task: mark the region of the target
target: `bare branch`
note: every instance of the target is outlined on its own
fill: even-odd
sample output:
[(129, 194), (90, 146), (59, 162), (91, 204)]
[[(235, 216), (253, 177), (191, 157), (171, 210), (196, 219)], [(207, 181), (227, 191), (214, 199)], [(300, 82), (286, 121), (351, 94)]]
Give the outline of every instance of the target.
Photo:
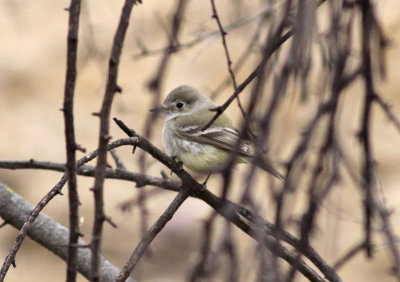
[[(219, 30), (221, 34), (222, 43), (224, 50), (227, 62), (228, 71), (231, 77), (232, 82), (234, 91), (238, 90), (237, 89), (237, 84), (236, 80), (235, 75), (232, 69), (232, 62), (228, 48), (227, 44), (226, 39), (227, 32), (225, 31), (223, 27), (216, 8), (214, 0), (210, 0), (212, 8), (212, 17), (216, 20)], [(237, 96), (236, 99), (240, 110), (244, 118), (245, 116), (246, 118), (246, 114), (240, 101), (239, 96)]]
[(68, 40), (67, 41), (67, 66), (65, 87), (64, 102), (63, 108), (65, 125), (66, 150), (67, 166), (67, 172), (69, 176), (68, 186), (69, 206), (70, 234), (69, 241), (67, 267), (67, 281), (76, 281), (77, 261), (77, 249), (72, 246), (77, 244), (80, 235), (79, 228), (79, 198), (77, 189), (76, 170), (76, 158), (75, 154), (77, 147), (75, 139), (73, 108), (74, 95), (76, 80), (76, 67), (78, 47), (78, 35), (79, 25), (80, 7), (81, 3), (80, 0), (72, 0), (68, 12), (69, 10)]
[[(30, 238), (46, 248), (65, 261), (67, 261), (68, 255), (68, 249), (71, 245), (69, 243), (69, 230), (43, 213), (40, 213), (35, 222), (27, 233)], [(24, 224), (26, 218), (31, 212), (34, 207), (4, 184), (0, 182), (0, 216), (15, 228), (20, 229)], [(76, 263), (77, 269), (85, 278), (90, 279), (90, 259), (91, 253), (89, 248), (78, 248), (75, 246), (87, 246), (87, 243), (80, 238), (78, 242), (74, 247), (77, 253), (77, 259)], [(118, 268), (102, 257), (101, 258), (101, 266), (99, 274), (101, 281), (113, 281), (117, 276), (119, 272)], [(128, 278), (128, 282), (134, 282), (132, 278)]]
[(109, 122), (111, 107), (113, 101), (114, 93), (123, 91), (117, 84), (118, 68), (123, 45), (130, 18), (133, 5), (138, 2), (135, 0), (126, 0), (121, 13), (120, 20), (115, 35), (112, 46), (111, 54), (109, 60), (109, 68), (106, 88), (100, 113), (99, 151), (96, 168), (94, 187), (93, 187), (95, 207), (94, 222), (92, 233), (92, 249), (92, 274), (91, 281), (99, 281), (99, 269), (103, 223), (106, 217), (104, 213), (103, 191), (103, 187), (105, 175), (105, 171), (107, 166), (107, 147), (109, 139)]
[(145, 252), (150, 244), (153, 240), (170, 220), (178, 209), (189, 196), (189, 191), (186, 191), (184, 187), (182, 187), (181, 190), (168, 207), (165, 211), (158, 219), (154, 224), (146, 233), (137, 246), (129, 259), (122, 269), (115, 281), (125, 281), (129, 276), (135, 267), (137, 263)]
[[(156, 72), (150, 80), (148, 84), (149, 88), (153, 93), (154, 95), (152, 103), (152, 108), (156, 107), (160, 104), (161, 96), (161, 88), (164, 82), (167, 73), (167, 69), (170, 62), (171, 55), (177, 51), (176, 47), (179, 43), (178, 37), (180, 32), (183, 18), (188, 0), (179, 0), (176, 5), (175, 11), (171, 20), (171, 33), (169, 36), (169, 44), (162, 57)], [(144, 191), (140, 190), (138, 197), (138, 203), (141, 215), (141, 227), (143, 235), (145, 234), (148, 227), (147, 220), (147, 214), (148, 214), (145, 202), (146, 199)], [(149, 112), (144, 125), (145, 131), (144, 138), (150, 139), (152, 135), (152, 130), (153, 126), (151, 126), (156, 120), (158, 116), (158, 112)], [(146, 172), (146, 154), (142, 151), (139, 158), (140, 173), (145, 174)]]
[(340, 268), (347, 262), (352, 258), (358, 253), (362, 250), (365, 249), (365, 242), (361, 242), (353, 247), (342, 257), (333, 264), (333, 268), (336, 270), (338, 270)]

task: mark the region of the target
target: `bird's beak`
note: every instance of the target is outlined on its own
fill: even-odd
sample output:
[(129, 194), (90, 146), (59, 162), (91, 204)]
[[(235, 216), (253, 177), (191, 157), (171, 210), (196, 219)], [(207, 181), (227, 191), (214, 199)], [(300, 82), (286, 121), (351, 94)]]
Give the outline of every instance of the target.
[(161, 106), (151, 109), (150, 112), (159, 112), (167, 110), (166, 106), (162, 105)]

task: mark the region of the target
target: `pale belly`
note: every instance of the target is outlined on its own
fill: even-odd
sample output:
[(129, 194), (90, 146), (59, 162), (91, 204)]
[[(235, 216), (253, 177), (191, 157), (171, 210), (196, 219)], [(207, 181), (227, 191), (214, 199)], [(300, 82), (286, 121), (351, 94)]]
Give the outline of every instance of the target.
[(218, 171), (222, 169), (226, 163), (228, 155), (226, 151), (211, 145), (203, 144), (175, 137), (169, 130), (168, 128), (164, 127), (162, 141), (167, 154), (173, 157), (178, 157), (186, 167), (195, 172), (200, 173), (205, 173), (205, 174)]

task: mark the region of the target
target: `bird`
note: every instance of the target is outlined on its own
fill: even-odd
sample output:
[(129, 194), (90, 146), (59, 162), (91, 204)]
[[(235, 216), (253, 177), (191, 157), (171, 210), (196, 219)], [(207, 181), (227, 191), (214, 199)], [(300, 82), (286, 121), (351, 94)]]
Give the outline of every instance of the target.
[[(162, 143), (167, 155), (182, 163), (186, 167), (195, 173), (208, 174), (219, 172), (225, 167), (232, 151), (237, 151), (238, 163), (249, 162), (254, 159), (255, 149), (253, 142), (249, 139), (241, 138), (239, 131), (234, 127), (230, 118), (223, 112), (208, 128), (204, 128), (212, 119), (215, 115), (215, 111), (211, 111), (218, 106), (211, 99), (206, 96), (201, 94), (196, 88), (186, 85), (181, 85), (172, 90), (167, 96), (161, 105), (151, 110), (154, 111), (162, 112), (164, 116), (164, 125), (162, 131)], [(268, 162), (264, 160), (255, 164), (272, 175), (280, 179), (284, 179), (283, 175)]]

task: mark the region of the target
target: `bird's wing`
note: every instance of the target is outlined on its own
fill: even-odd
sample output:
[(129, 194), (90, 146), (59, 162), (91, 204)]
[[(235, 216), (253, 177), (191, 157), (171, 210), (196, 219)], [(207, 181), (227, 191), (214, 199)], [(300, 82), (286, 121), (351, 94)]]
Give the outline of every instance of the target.
[(215, 113), (209, 111), (209, 115), (199, 112), (191, 115), (190, 118), (186, 117), (185, 119), (176, 119), (175, 128), (177, 133), (183, 138), (188, 140), (212, 145), (231, 152), (237, 148), (238, 153), (247, 157), (251, 157), (254, 153), (254, 148), (249, 140), (245, 139), (241, 139), (238, 131), (234, 129), (229, 119), (225, 115), (221, 115), (210, 127), (203, 131), (203, 127), (210, 121)]

